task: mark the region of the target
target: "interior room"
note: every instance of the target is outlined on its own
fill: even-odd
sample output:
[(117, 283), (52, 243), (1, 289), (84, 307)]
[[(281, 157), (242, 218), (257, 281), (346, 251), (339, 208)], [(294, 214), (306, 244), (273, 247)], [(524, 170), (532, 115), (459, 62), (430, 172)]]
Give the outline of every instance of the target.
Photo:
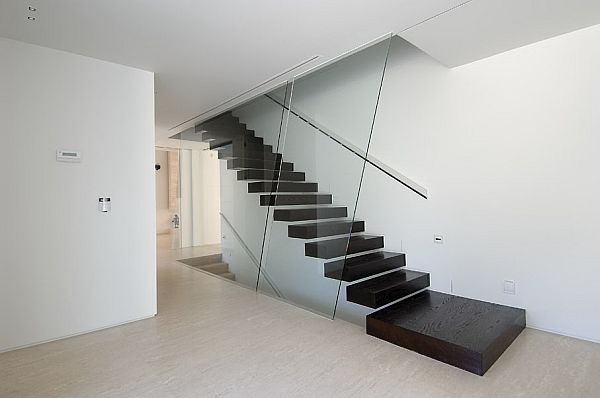
[(596, 226), (600, 223), (600, 159), (594, 154), (600, 140), (600, 3), (588, 0), (477, 0), (341, 2), (140, 2), (0, 1), (0, 129), (5, 144), (2, 205), (6, 212), (1, 235), (0, 295), (0, 397), (507, 397), (597, 397), (600, 390), (600, 319), (596, 314), (600, 276)]

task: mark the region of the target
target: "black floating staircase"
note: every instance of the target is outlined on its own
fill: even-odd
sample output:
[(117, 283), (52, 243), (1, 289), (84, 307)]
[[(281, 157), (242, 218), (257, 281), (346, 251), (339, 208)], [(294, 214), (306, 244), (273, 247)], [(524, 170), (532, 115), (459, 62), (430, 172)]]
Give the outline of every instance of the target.
[(367, 316), (367, 333), (376, 337), (482, 376), (525, 327), (525, 314), (524, 310), (427, 290), (430, 285), (429, 273), (401, 269), (406, 265), (405, 254), (383, 251), (384, 236), (362, 235), (365, 230), (365, 221), (347, 220), (348, 212), (346, 207), (332, 206), (332, 194), (318, 193), (318, 183), (305, 182), (305, 172), (294, 171), (294, 164), (283, 161), (281, 153), (272, 153), (273, 149), (229, 112), (195, 126), (194, 140), (209, 142), (210, 149), (219, 150), (219, 159), (226, 160), (228, 169), (237, 170), (237, 180), (248, 182), (248, 193), (261, 193), (259, 200), (260, 206), (274, 206), (274, 221), (288, 222), (288, 237), (299, 239), (319, 239), (305, 243), (305, 256), (328, 260), (324, 262), (324, 277), (350, 283), (346, 287), (346, 301), (379, 310)]

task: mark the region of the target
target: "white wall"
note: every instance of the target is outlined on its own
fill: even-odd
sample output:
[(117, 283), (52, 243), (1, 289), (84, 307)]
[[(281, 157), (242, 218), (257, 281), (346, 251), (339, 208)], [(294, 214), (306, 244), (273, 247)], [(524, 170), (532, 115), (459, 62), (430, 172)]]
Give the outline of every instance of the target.
[[(76, 55), (0, 38), (0, 129), (4, 152), (2, 157), (3, 181), (0, 199), (2, 212), (0, 282), (0, 351), (105, 327), (151, 316), (156, 313), (154, 136), (154, 98), (152, 73)], [(55, 162), (56, 149), (79, 150), (83, 156), (82, 162), (74, 164)], [(96, 207), (100, 196), (112, 196), (112, 213), (100, 213)]]
[[(528, 325), (600, 342), (600, 318), (589, 315), (596, 312), (597, 295), (595, 286), (600, 286), (600, 247), (596, 242), (600, 213), (596, 205), (600, 200), (600, 161), (595, 150), (600, 144), (600, 119), (597, 110), (600, 99), (600, 25), (518, 49), (451, 70), (446, 69), (421, 52), (401, 40), (394, 41), (370, 152), (428, 188), (431, 198), (425, 202), (372, 170), (367, 170), (358, 213), (366, 219), (370, 230), (386, 235), (386, 245), (405, 249), (411, 266), (432, 271), (433, 288), (449, 291), (451, 279), (456, 294), (522, 307), (527, 310)], [(503, 279), (516, 280), (517, 293), (514, 297), (502, 293)], [(433, 236), (437, 232), (447, 239), (444, 245), (433, 244)], [(385, 185), (389, 200), (382, 200), (378, 192)]]
[(207, 245), (220, 243), (221, 237), (221, 222), (219, 214), (220, 210), (220, 171), (218, 155), (215, 151), (193, 151), (193, 155), (192, 171), (194, 176), (193, 195), (195, 199), (194, 204), (194, 246)]
[[(600, 122), (596, 109), (600, 99), (600, 25), (508, 52), (455, 69), (447, 69), (419, 50), (397, 37), (393, 42), (369, 153), (429, 189), (430, 199), (424, 200), (375, 169), (367, 166), (357, 210), (358, 218), (366, 221), (367, 233), (385, 234), (386, 250), (406, 251), (409, 268), (430, 271), (433, 289), (470, 297), (526, 308), (530, 326), (600, 342), (600, 319), (595, 316), (596, 286), (600, 286), (599, 247), (595, 242), (600, 215), (596, 205), (600, 200), (600, 161), (596, 155)], [(325, 161), (315, 160), (315, 156), (327, 156), (332, 165), (343, 156), (332, 150), (315, 155), (315, 151), (324, 149), (298, 127), (291, 130), (300, 136), (293, 145), (288, 131), (285, 156), (294, 158), (298, 170), (308, 169), (308, 176), (334, 194), (334, 202), (353, 208), (351, 190), (327, 176)], [(322, 112), (332, 103), (331, 92), (337, 93), (348, 115), (356, 115), (351, 100), (357, 76), (343, 71), (329, 78), (324, 93), (317, 92), (306, 105)], [(369, 310), (346, 303), (343, 296), (337, 315), (359, 322)], [(316, 120), (343, 137), (347, 121), (314, 113)], [(513, 296), (502, 293), (503, 279), (516, 280), (517, 294)], [(305, 257), (304, 262), (311, 275), (323, 269)], [(295, 264), (296, 243), (288, 243), (290, 263)], [(252, 128), (258, 116), (238, 114)], [(445, 237), (444, 245), (433, 244), (434, 233)], [(355, 168), (352, 163), (344, 180), (351, 181)], [(365, 65), (365, 74), (373, 77), (373, 70)], [(303, 152), (294, 149), (308, 143)], [(323, 286), (322, 294), (327, 295), (329, 287)]]
[(181, 195), (181, 220), (182, 246), (185, 247), (218, 244), (221, 240), (220, 199), (220, 177), (219, 162), (216, 151), (182, 149), (180, 153)]

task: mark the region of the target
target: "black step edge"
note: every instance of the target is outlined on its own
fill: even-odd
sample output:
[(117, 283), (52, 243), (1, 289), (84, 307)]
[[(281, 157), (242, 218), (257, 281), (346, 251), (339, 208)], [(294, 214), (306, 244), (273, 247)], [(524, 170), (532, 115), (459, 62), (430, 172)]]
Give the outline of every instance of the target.
[(324, 275), (329, 278), (351, 282), (381, 273), (406, 266), (406, 257), (404, 253), (398, 253), (383, 251), (378, 252), (347, 258), (344, 260), (340, 260), (324, 263)]

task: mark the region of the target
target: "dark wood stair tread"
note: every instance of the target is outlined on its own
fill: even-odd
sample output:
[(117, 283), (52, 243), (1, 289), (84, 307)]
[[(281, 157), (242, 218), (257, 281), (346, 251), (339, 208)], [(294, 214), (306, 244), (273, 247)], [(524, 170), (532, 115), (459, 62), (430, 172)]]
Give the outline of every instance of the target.
[(227, 149), (232, 149), (234, 144), (238, 145), (248, 143), (256, 144), (259, 149), (263, 144), (263, 137), (257, 137), (251, 134), (247, 131), (242, 132), (235, 132), (229, 135), (224, 135), (214, 134), (206, 132), (202, 133), (202, 137), (204, 141), (209, 143), (213, 141), (222, 140), (226, 140), (230, 142), (229, 148)]
[(211, 150), (215, 149), (217, 150), (230, 149), (234, 151), (239, 151), (245, 149), (257, 151), (270, 151), (273, 147), (263, 145), (263, 138), (248, 134), (245, 129), (239, 129), (235, 130), (222, 132), (202, 132), (202, 140), (208, 143)]
[(346, 287), (347, 300), (351, 302), (373, 308), (377, 308), (395, 301), (426, 288), (430, 285), (430, 281), (429, 274), (421, 272), (406, 270), (400, 270), (383, 275), (350, 285)]
[(305, 181), (305, 172), (292, 172), (284, 171), (278, 172), (273, 170), (255, 169), (246, 169), (244, 170), (239, 170), (237, 173), (237, 180), (266, 180), (289, 181)]
[(244, 152), (248, 151), (263, 152), (272, 153), (273, 149), (272, 145), (265, 145), (260, 142), (256, 142), (248, 141), (252, 138), (248, 137), (240, 137), (238, 138), (234, 138), (232, 141), (231, 147), (233, 154), (239, 157), (242, 157)]
[(383, 236), (359, 235), (354, 235), (352, 236), (313, 242), (305, 243), (305, 256), (327, 259), (344, 256), (346, 254), (350, 254), (381, 248), (384, 246), (384, 241)]
[(332, 203), (332, 194), (279, 194), (275, 195), (260, 195), (260, 206), (282, 206), (305, 205), (328, 204)]
[(254, 193), (271, 192), (275, 193), (282, 192), (318, 192), (318, 183), (302, 182), (294, 182), (280, 181), (276, 182), (266, 181), (262, 181), (260, 182), (252, 182), (248, 183), (248, 193)]
[(226, 160), (228, 159), (241, 158), (264, 160), (273, 162), (280, 161), (282, 157), (281, 154), (264, 151), (257, 151), (245, 150), (241, 153), (235, 153), (229, 146), (222, 147), (218, 152), (218, 158)]
[(364, 221), (357, 221), (353, 222), (349, 220), (342, 220), (338, 221), (326, 221), (314, 223), (288, 225), (288, 237), (307, 239), (346, 234), (353, 232), (363, 232), (365, 229), (365, 225)]
[(324, 264), (324, 275), (329, 278), (351, 282), (394, 269), (400, 268), (406, 265), (405, 253), (398, 253), (382, 251), (381, 252), (371, 253), (345, 259), (329, 262)]
[(259, 137), (256, 137), (252, 131), (246, 130), (241, 128), (226, 130), (216, 131), (212, 131), (203, 130), (202, 128), (196, 127), (196, 134), (201, 137), (202, 137), (203, 141), (208, 142), (212, 140), (225, 139), (232, 141), (235, 137), (246, 137), (263, 138)]
[(299, 221), (314, 220), (347, 217), (347, 207), (316, 207), (312, 208), (290, 209), (274, 209), (274, 221)]
[(525, 310), (428, 290), (375, 312), (367, 316), (367, 333), (392, 343), (479, 375), (483, 375), (526, 326)]
[(271, 161), (258, 159), (235, 158), (227, 160), (227, 168), (236, 170), (243, 169), (259, 169), (272, 170), (293, 171), (293, 164), (288, 162)]
[(221, 148), (223, 148), (229, 145), (232, 143), (231, 139), (223, 138), (216, 138), (208, 140), (206, 140), (203, 136), (203, 141), (208, 143), (209, 145), (209, 149), (212, 150), (217, 150)]

